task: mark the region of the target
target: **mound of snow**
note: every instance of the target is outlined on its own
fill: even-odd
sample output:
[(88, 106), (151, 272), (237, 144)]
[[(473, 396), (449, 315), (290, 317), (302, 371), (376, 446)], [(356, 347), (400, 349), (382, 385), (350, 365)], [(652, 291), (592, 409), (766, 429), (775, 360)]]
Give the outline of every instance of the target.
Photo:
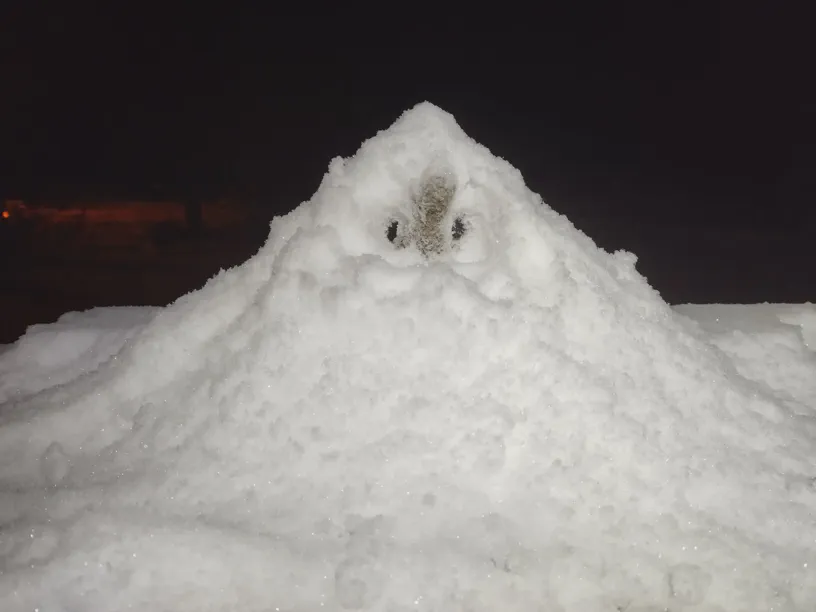
[(679, 305), (675, 310), (695, 320), (709, 335), (710, 340), (730, 358), (739, 374), (763, 386), (780, 400), (789, 402), (792, 410), (804, 415), (810, 413), (816, 404), (816, 306), (809, 304), (774, 304), (732, 305), (712, 304), (708, 305)]
[(449, 114), (423, 103), (363, 145), (353, 159), (335, 159), (314, 198), (272, 223), (268, 242), (257, 255), (157, 314), (109, 360), (87, 375), (0, 409), (0, 517), (3, 533), (0, 597), (3, 610), (576, 610), (811, 611), (816, 600), (815, 439), (813, 407), (800, 406), (743, 377), (688, 319), (675, 314), (637, 272), (628, 253), (607, 254), (527, 189), (518, 171), (466, 136)]
[(94, 370), (118, 352), (135, 332), (147, 323), (157, 309), (146, 307), (115, 307), (111, 308), (96, 308), (83, 312), (66, 313), (54, 323), (34, 325), (13, 345), (7, 348), (0, 358), (0, 402), (9, 401), (69, 382), (86, 373)]

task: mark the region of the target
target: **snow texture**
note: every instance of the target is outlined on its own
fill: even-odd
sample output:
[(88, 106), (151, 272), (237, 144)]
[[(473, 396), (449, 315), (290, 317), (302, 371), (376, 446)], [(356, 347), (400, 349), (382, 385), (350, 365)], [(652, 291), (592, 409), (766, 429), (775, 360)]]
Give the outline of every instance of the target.
[(605, 252), (527, 189), (518, 171), (466, 136), (449, 114), (424, 102), (364, 144), (352, 159), (335, 159), (314, 197), (272, 224), (267, 244), (245, 264), (223, 272), (164, 310), (98, 311), (32, 330), (0, 356), (0, 609), (11, 612), (278, 610), (677, 612), (813, 611), (816, 607), (816, 405), (813, 344), (816, 310), (810, 305), (764, 313), (769, 325), (750, 332), (718, 325), (717, 316), (687, 306), (674, 312), (636, 271), (633, 254)]

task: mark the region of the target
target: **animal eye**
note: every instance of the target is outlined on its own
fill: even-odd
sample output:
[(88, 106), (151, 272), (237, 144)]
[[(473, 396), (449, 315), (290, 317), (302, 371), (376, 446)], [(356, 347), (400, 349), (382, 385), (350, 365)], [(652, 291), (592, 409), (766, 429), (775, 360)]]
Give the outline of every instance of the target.
[(452, 237), (454, 241), (458, 241), (464, 234), (466, 230), (466, 225), (461, 217), (457, 217), (454, 222), (451, 229), (452, 233)]
[(386, 227), (385, 232), (386, 237), (396, 248), (401, 249), (407, 247), (409, 243), (407, 228), (407, 225), (405, 221), (392, 218)]
[(399, 223), (397, 220), (392, 220), (389, 224), (386, 230), (386, 236), (390, 243), (394, 243), (396, 240), (398, 235)]

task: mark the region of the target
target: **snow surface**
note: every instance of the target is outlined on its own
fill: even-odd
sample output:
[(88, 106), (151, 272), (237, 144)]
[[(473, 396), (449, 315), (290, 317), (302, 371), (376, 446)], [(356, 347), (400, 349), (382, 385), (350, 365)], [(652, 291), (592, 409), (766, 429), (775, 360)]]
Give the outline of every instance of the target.
[(354, 158), (334, 160), (314, 198), (272, 223), (268, 242), (254, 257), (164, 309), (99, 309), (33, 328), (0, 356), (0, 608), (4, 611), (406, 610), (463, 611), (813, 611), (816, 607), (816, 310), (815, 306), (669, 307), (635, 269), (634, 255), (604, 252), (526, 188), (519, 172), (465, 135), (451, 116), (426, 102), (364, 144)]
[(146, 307), (127, 307), (123, 308), (97, 308), (81, 313), (66, 313), (54, 323), (30, 326), (25, 335), (15, 343), (13, 353), (3, 360), (0, 352), (0, 403), (16, 399), (74, 380), (86, 372), (95, 371), (104, 362), (116, 354), (123, 346), (154, 314), (157, 309)]

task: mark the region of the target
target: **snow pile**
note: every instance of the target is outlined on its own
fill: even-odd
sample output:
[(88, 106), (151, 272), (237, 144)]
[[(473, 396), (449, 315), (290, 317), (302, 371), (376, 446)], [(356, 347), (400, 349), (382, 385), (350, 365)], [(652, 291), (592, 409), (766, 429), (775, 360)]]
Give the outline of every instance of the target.
[[(13, 354), (0, 361), (0, 402), (11, 401), (51, 387), (69, 382), (86, 372), (96, 370), (100, 365), (118, 352), (129, 338), (152, 317), (156, 309), (144, 307), (128, 307), (124, 308), (97, 308), (81, 313), (67, 313), (51, 324), (33, 325), (15, 345)], [(130, 323), (123, 327), (121, 321), (126, 318)]]
[[(781, 401), (788, 402), (794, 412), (808, 414), (816, 404), (816, 306), (811, 304), (795, 304), (713, 305), (678, 305), (675, 310), (696, 320), (714, 344), (729, 356), (739, 374), (756, 382)], [(799, 408), (802, 404), (808, 408)]]
[[(268, 242), (255, 257), (155, 315), (110, 359), (74, 381), (5, 403), (0, 410), (0, 600), (3, 610), (77, 611), (82, 610), (430, 610), (699, 611), (812, 610), (816, 597), (815, 408), (747, 380), (689, 319), (674, 314), (634, 269), (634, 256), (605, 253), (527, 189), (518, 171), (469, 139), (448, 114), (422, 103), (364, 145), (353, 159), (335, 159), (314, 198), (272, 224)], [(1, 360), (16, 359), (14, 347)]]

